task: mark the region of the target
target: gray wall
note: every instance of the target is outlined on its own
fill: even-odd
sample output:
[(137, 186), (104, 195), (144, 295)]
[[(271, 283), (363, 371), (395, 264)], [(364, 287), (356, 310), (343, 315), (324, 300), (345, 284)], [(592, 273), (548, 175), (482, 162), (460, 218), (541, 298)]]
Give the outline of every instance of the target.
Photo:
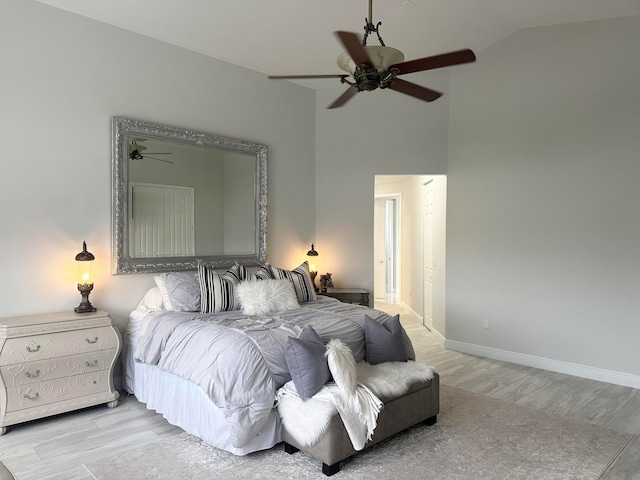
[[(640, 17), (525, 30), (480, 53), (472, 71), (451, 74), (451, 119), (448, 176), (447, 263), (447, 339), (455, 341), (637, 375), (640, 371), (638, 344), (640, 336), (640, 187), (640, 49)], [(491, 329), (482, 329), (481, 318), (489, 318)]]
[(303, 260), (315, 230), (313, 183), (301, 183), (299, 178), (314, 178), (315, 94), (310, 90), (290, 83), (270, 81), (263, 75), (28, 0), (2, 0), (0, 19), (0, 89), (2, 93), (0, 128), (3, 170), (0, 176), (0, 316), (70, 310), (81, 301), (76, 288), (74, 257), (81, 250), (83, 239), (96, 257), (96, 278), (91, 300), (94, 305), (112, 313), (121, 329), (144, 292), (154, 284), (152, 275), (110, 275), (111, 231), (111, 116), (119, 115), (247, 140), (269, 146), (268, 245), (271, 263), (294, 267)]

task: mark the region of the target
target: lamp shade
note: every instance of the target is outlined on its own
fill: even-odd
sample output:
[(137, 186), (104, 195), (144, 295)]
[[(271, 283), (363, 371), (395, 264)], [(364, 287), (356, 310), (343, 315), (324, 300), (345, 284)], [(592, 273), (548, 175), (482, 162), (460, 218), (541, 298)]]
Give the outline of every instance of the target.
[[(402, 63), (404, 60), (404, 56), (401, 51), (391, 47), (381, 46), (365, 46), (364, 48), (378, 73), (386, 72), (391, 65)], [(358, 66), (351, 57), (348, 52), (344, 52), (338, 56), (337, 63), (339, 67), (353, 75)]]
[(78, 253), (75, 258), (77, 267), (78, 277), (78, 284), (83, 285), (88, 285), (93, 284), (94, 278), (94, 269), (93, 267), (95, 258), (94, 255), (87, 251), (86, 241), (83, 241), (83, 248), (82, 252)]

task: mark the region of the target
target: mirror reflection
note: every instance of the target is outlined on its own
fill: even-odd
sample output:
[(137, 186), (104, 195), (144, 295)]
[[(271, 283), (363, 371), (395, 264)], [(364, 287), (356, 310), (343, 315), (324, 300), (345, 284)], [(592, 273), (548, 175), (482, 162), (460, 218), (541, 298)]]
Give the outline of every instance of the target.
[(114, 118), (114, 273), (149, 272), (196, 269), (198, 259), (222, 267), (236, 262), (249, 265), (266, 262), (266, 147), (226, 138), (119, 118)]

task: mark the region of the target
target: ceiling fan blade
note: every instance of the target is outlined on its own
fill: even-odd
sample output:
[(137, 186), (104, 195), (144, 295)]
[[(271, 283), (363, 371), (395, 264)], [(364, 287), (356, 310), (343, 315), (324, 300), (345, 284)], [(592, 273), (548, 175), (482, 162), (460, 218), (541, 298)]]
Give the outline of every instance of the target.
[(419, 99), (428, 102), (434, 101), (442, 95), (442, 93), (427, 88), (398, 78), (395, 78), (389, 88), (399, 92)]
[(349, 87), (342, 95), (335, 100), (332, 104), (327, 107), (327, 109), (331, 109), (341, 107), (351, 99), (354, 95), (358, 93), (358, 89), (355, 85)]
[(399, 75), (434, 69), (450, 66), (473, 62), (477, 59), (473, 51), (469, 49), (461, 50), (424, 58), (407, 61), (390, 66), (389, 69), (395, 68), (399, 70)]
[(345, 78), (349, 76), (345, 74), (326, 74), (324, 75), (276, 75), (268, 76), (269, 79), (307, 79), (328, 78)]
[(338, 31), (334, 33), (339, 39), (357, 66), (364, 64), (370, 67), (374, 66), (358, 35), (352, 32), (342, 31)]
[(147, 147), (143, 145), (139, 145), (135, 143), (131, 143), (130, 145), (129, 143), (129, 152), (133, 152), (136, 151), (141, 152), (147, 149)]
[(147, 155), (144, 155), (143, 158), (146, 159), (151, 159), (167, 163), (174, 164), (175, 162), (159, 158), (152, 157)]

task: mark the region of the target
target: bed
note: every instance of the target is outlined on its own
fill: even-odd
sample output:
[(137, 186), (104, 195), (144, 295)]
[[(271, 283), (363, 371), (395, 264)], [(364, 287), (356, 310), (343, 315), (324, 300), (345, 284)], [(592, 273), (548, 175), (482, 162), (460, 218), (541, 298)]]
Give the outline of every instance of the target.
[[(150, 289), (131, 314), (124, 336), (122, 357), (125, 389), (150, 408), (160, 413), (171, 423), (217, 447), (238, 455), (270, 448), (283, 440), (281, 420), (274, 404), (276, 391), (292, 379), (287, 357), (288, 343), (310, 325), (323, 341), (338, 339), (350, 347), (356, 362), (365, 359), (365, 315), (382, 324), (390, 318), (386, 313), (362, 306), (343, 303), (335, 299), (315, 294), (306, 265), (290, 270), (267, 266), (254, 274), (237, 265), (225, 272), (218, 272), (200, 265), (198, 273), (169, 273), (156, 276), (156, 287)], [(409, 338), (402, 329), (402, 343), (409, 359), (416, 358)], [(267, 284), (277, 289), (265, 290)], [(257, 285), (262, 296), (256, 294)]]

